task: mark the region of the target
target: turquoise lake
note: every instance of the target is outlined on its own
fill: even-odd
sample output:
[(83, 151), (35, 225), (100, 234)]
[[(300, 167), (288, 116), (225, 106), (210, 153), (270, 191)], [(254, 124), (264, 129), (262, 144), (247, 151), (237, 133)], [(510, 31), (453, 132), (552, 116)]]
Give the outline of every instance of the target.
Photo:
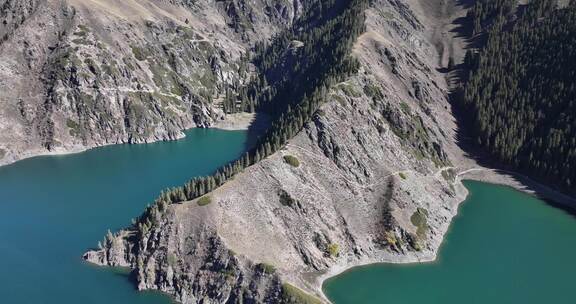
[(379, 304), (383, 303), (400, 304), (445, 304), (476, 303), (481, 304), (520, 303), (524, 304), (561, 303), (575, 303), (576, 261), (576, 221), (573, 215), (551, 206), (540, 200), (506, 187), (471, 181), (465, 183), (471, 194), (462, 205), (440, 249), (438, 260), (432, 263), (403, 265), (381, 264), (358, 267), (326, 281), (323, 288), (326, 295), (336, 304)]
[[(247, 146), (247, 133), (243, 131), (192, 129), (184, 140), (140, 145), (118, 145), (99, 148), (73, 155), (36, 157), (0, 168), (0, 303), (81, 303), (166, 304), (171, 302), (167, 296), (152, 292), (138, 292), (125, 270), (93, 266), (81, 260), (81, 256), (86, 249), (94, 247), (108, 229), (115, 231), (129, 224), (164, 188), (179, 185), (194, 176), (206, 175), (242, 154)], [(440, 250), (439, 259), (434, 263), (403, 265), (381, 264), (355, 268), (325, 282), (324, 291), (335, 304), (369, 304), (383, 303), (406, 304), (441, 303), (572, 303), (576, 268), (576, 221), (574, 216), (532, 197), (505, 187), (469, 181), (465, 183), (471, 194), (461, 206)]]
[(35, 157), (0, 168), (0, 303), (120, 303), (124, 304), (139, 303), (170, 303), (168, 297), (157, 293), (136, 291), (134, 284), (130, 282), (125, 271), (93, 266), (82, 261), (81, 256), (86, 249), (93, 248), (109, 229), (115, 231), (129, 224), (131, 219), (140, 215), (146, 205), (151, 202), (163, 188), (182, 184), (191, 177), (210, 174), (219, 167), (241, 155), (246, 147), (247, 132), (210, 129), (194, 129), (186, 132), (187, 136), (184, 140), (140, 145), (118, 145), (99, 148), (82, 153), (60, 156)]

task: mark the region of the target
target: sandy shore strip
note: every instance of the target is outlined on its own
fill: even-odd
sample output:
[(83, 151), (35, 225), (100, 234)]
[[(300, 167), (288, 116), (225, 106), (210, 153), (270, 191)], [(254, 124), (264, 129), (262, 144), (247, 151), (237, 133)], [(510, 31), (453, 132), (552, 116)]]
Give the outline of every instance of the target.
[(576, 198), (570, 196), (559, 192), (524, 175), (510, 171), (479, 167), (461, 171), (458, 175), (458, 180), (474, 180), (494, 184), (508, 186), (520, 191), (536, 197), (540, 199), (564, 206), (576, 210)]
[(227, 114), (220, 119), (215, 120), (211, 128), (214, 128), (226, 130), (251, 130), (262, 131), (266, 129), (271, 124), (270, 119), (267, 115), (259, 113), (252, 113), (240, 112), (242, 113)]
[(16, 156), (10, 155), (13, 157), (7, 157), (0, 160), (0, 167), (12, 164), (19, 161), (30, 158), (44, 156), (61, 156), (65, 155), (81, 153), (96, 147), (89, 147), (78, 145), (73, 146), (65, 148), (58, 148), (54, 150), (50, 151), (43, 149), (39, 149), (29, 150), (21, 153)]
[(399, 254), (383, 250), (375, 255), (370, 257), (366, 257), (359, 259), (352, 259), (345, 262), (337, 264), (330, 268), (325, 272), (315, 277), (314, 287), (321, 299), (327, 303), (332, 303), (324, 293), (322, 288), (325, 281), (331, 278), (339, 275), (354, 268), (359, 267), (377, 264), (410, 264), (434, 262), (436, 259), (436, 252), (431, 251), (417, 252), (411, 252), (407, 254)]
[(248, 130), (249, 128), (256, 119), (256, 113), (247, 113), (241, 112), (243, 113), (228, 114), (222, 117), (224, 119), (217, 119), (211, 127), (214, 128), (226, 130)]

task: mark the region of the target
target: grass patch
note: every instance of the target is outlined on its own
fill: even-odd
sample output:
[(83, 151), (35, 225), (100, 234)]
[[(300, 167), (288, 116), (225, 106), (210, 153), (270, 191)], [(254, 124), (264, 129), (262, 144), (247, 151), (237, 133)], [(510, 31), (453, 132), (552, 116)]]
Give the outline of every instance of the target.
[(211, 196), (207, 195), (201, 197), (197, 200), (197, 204), (200, 206), (205, 206), (210, 204), (211, 202), (212, 204), (212, 200)]
[(401, 102), (400, 105), (402, 111), (409, 115), (411, 115), (411, 110), (409, 105), (405, 102)]
[(81, 31), (86, 32), (90, 32), (90, 30), (87, 26), (80, 24), (82, 25), (78, 25), (78, 27)]
[(69, 129), (69, 134), (72, 136), (76, 136), (80, 135), (80, 126), (77, 122), (67, 118), (66, 125), (70, 130)]
[(86, 58), (84, 61), (91, 73), (92, 73), (95, 75), (100, 75), (100, 70), (94, 60), (90, 58)]
[(380, 13), (381, 17), (385, 19), (390, 20), (394, 19), (394, 15), (390, 12), (386, 11)]
[(102, 67), (103, 72), (107, 75), (111, 77), (112, 77), (119, 74), (119, 72), (115, 65), (103, 64)]
[(411, 233), (409, 233), (407, 237), (408, 243), (413, 249), (417, 251), (421, 251), (423, 248), (418, 236)]
[(267, 263), (260, 263), (256, 265), (258, 269), (262, 272), (266, 274), (273, 274), (276, 272), (276, 268), (272, 265)]
[(66, 123), (67, 127), (73, 129), (77, 129), (79, 128), (79, 124), (76, 122), (70, 119), (68, 119)]
[(346, 96), (356, 98), (361, 97), (361, 95), (354, 87), (354, 86), (347, 83), (341, 83), (341, 84), (337, 86), (343, 91)]
[(167, 259), (168, 264), (171, 266), (172, 266), (176, 265), (177, 261), (176, 256), (173, 254), (168, 254)]
[(82, 45), (91, 45), (90, 41), (86, 40), (88, 39), (75, 39), (71, 41), (75, 44)]
[(428, 212), (426, 209), (422, 208), (417, 208), (417, 209), (410, 218), (413, 225), (417, 227), (417, 236), (421, 238), (425, 237), (426, 233), (428, 229), (427, 220)]
[(386, 231), (384, 234), (384, 239), (386, 243), (387, 244), (392, 247), (396, 247), (398, 243), (398, 241), (393, 231)]
[(321, 304), (324, 303), (317, 298), (290, 284), (286, 283), (282, 285), (282, 303), (287, 304)]
[(135, 46), (131, 46), (132, 52), (135, 58), (140, 61), (144, 61), (146, 58), (147, 57), (143, 49), (139, 47)]
[(407, 179), (407, 177), (405, 173), (401, 172), (399, 173), (399, 177), (405, 180)]
[(216, 79), (214, 75), (211, 70), (207, 69), (207, 71), (199, 78), (199, 82), (206, 88), (210, 90), (213, 88), (216, 82)]
[(342, 106), (345, 106), (346, 104), (346, 100), (341, 96), (336, 94), (332, 94), (334, 95), (331, 95), (331, 99), (332, 98)]
[(234, 278), (236, 275), (236, 274), (235, 270), (230, 268), (226, 268), (219, 271), (221, 273), (225, 276), (227, 280), (230, 279), (230, 280)]
[(78, 32), (74, 32), (73, 35), (76, 36), (81, 37), (85, 37), (87, 36), (87, 32), (85, 31), (76, 31)]
[(327, 250), (328, 254), (332, 257), (337, 257), (339, 254), (339, 245), (335, 243), (332, 243), (328, 245)]
[(286, 155), (283, 157), (285, 162), (294, 167), (298, 167), (300, 166), (300, 162), (299, 161), (295, 156), (290, 155)]
[(384, 99), (384, 95), (379, 87), (370, 83), (364, 86), (364, 93), (375, 101), (380, 101)]

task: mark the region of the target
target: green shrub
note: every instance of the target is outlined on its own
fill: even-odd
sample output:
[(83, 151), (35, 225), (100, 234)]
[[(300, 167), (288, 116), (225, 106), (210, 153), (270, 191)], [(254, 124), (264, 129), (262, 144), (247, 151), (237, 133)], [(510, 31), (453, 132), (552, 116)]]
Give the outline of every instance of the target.
[(417, 234), (420, 238), (424, 237), (428, 229), (427, 220), (428, 211), (426, 209), (422, 208), (417, 208), (417, 209), (413, 214), (411, 217), (411, 221), (413, 225), (417, 227)]
[(177, 259), (175, 255), (173, 254), (168, 254), (167, 259), (168, 264), (171, 266), (172, 266), (176, 265), (177, 261)]
[(273, 274), (276, 272), (276, 268), (272, 265), (267, 263), (259, 263), (258, 265), (257, 263), (257, 268), (261, 271), (266, 274)]
[(384, 99), (384, 95), (379, 87), (370, 83), (364, 86), (364, 93), (369, 97), (376, 101), (379, 101)]
[(409, 245), (415, 250), (417, 251), (421, 251), (423, 248), (418, 236), (412, 233), (409, 233), (407, 236), (407, 240)]
[(291, 197), (285, 190), (282, 190), (279, 192), (279, 196), (280, 202), (283, 206), (292, 207), (296, 202), (296, 200)]
[(285, 162), (289, 164), (294, 167), (298, 167), (300, 166), (300, 162), (299, 161), (295, 156), (290, 155), (286, 155), (282, 158), (284, 158)]
[(334, 243), (332, 243), (328, 245), (327, 250), (328, 254), (332, 257), (337, 257), (339, 254), (339, 245)]
[(401, 102), (400, 105), (401, 108), (403, 112), (404, 112), (409, 115), (411, 115), (411, 110), (409, 105), (405, 102)]
[(341, 96), (336, 94), (332, 94), (330, 97), (337, 101), (341, 106), (345, 106), (346, 104), (346, 99)]
[(361, 94), (357, 91), (353, 85), (346, 83), (342, 83), (338, 85), (338, 86), (344, 93), (346, 96), (356, 98), (361, 97)]
[(211, 203), (212, 201), (211, 197), (207, 195), (200, 197), (197, 202), (198, 205), (201, 206), (205, 206)]
[(400, 178), (405, 179), (403, 180), (407, 179), (407, 177), (405, 173), (401, 172), (399, 174)]
[(146, 55), (143, 49), (139, 47), (133, 46), (131, 46), (134, 56), (137, 60), (141, 61), (145, 60), (147, 56)]

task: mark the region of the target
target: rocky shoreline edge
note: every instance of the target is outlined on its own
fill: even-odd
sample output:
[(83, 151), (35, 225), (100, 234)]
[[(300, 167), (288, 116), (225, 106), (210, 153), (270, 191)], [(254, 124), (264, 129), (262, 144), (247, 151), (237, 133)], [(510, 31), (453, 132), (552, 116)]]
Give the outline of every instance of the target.
[[(0, 158), (0, 167), (8, 165), (31, 158), (43, 156), (62, 156), (80, 153), (96, 148), (115, 145), (128, 144), (145, 144), (166, 141), (174, 141), (182, 139), (186, 137), (184, 131), (200, 127), (195, 126), (191, 126), (181, 130), (175, 135), (168, 134), (164, 136), (153, 136), (141, 142), (134, 142), (132, 143), (127, 140), (91, 145), (84, 145), (76, 144), (63, 147), (57, 147), (51, 151), (44, 149), (36, 149), (24, 151), (10, 158)], [(269, 122), (267, 119), (257, 120), (255, 118), (256, 114), (252, 113), (239, 113), (237, 114), (228, 114), (217, 120), (206, 129), (219, 129), (231, 131), (235, 131), (248, 130), (252, 128), (259, 130), (266, 127)]]
[(475, 167), (458, 173), (456, 181), (458, 196), (463, 198), (455, 209), (454, 216), (448, 221), (440, 239), (435, 245), (435, 250), (422, 253), (414, 252), (402, 255), (384, 251), (379, 255), (358, 260), (347, 263), (335, 265), (317, 277), (314, 285), (318, 294), (328, 303), (332, 303), (324, 293), (323, 288), (325, 281), (335, 277), (354, 268), (359, 267), (377, 264), (405, 264), (428, 263), (436, 261), (438, 252), (454, 218), (456, 216), (461, 204), (465, 202), (469, 194), (468, 190), (461, 182), (467, 180), (477, 181), (501, 186), (505, 186), (545, 201), (553, 207), (561, 207), (570, 209), (571, 211), (576, 210), (576, 199), (552, 189), (525, 176), (515, 172), (501, 170), (481, 167)]

